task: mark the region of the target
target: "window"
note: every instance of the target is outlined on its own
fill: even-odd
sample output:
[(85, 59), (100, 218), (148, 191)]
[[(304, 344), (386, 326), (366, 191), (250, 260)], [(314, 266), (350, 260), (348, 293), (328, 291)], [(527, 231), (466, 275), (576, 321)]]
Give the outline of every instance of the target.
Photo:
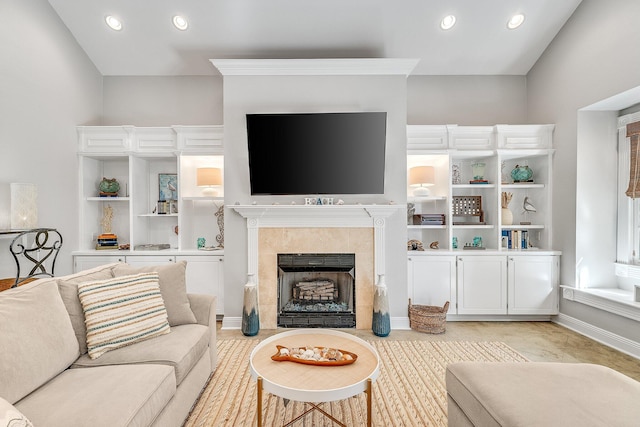
[[(640, 165), (632, 165), (632, 161), (640, 163), (640, 153), (631, 153), (631, 139), (627, 135), (627, 124), (640, 122), (640, 112), (619, 117), (618, 123), (618, 220), (617, 263), (640, 265), (640, 170), (635, 171), (635, 167)], [(635, 190), (636, 198), (629, 197)], [(633, 171), (635, 176), (631, 177)]]

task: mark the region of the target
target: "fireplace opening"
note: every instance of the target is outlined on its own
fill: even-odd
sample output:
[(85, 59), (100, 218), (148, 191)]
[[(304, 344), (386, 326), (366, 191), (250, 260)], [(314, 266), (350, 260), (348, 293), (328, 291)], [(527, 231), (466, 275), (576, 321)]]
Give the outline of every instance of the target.
[(277, 258), (278, 268), (278, 327), (312, 327), (351, 328), (355, 327), (355, 254), (278, 254)]

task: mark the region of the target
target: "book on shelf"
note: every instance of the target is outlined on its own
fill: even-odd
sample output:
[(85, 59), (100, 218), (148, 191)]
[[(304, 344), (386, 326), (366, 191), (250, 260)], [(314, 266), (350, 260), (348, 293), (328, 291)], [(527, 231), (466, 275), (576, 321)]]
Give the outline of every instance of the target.
[(502, 230), (502, 239), (501, 243), (503, 248), (512, 249), (527, 249), (530, 247), (529, 234), (528, 230), (517, 230)]

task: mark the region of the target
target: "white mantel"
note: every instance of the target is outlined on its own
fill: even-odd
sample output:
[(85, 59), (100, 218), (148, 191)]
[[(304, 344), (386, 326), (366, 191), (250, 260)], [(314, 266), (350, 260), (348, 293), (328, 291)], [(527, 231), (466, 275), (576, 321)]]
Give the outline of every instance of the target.
[(258, 228), (265, 228), (350, 228), (365, 227), (374, 228), (374, 272), (376, 279), (385, 273), (385, 230), (386, 218), (399, 211), (404, 211), (405, 206), (393, 204), (385, 205), (297, 205), (274, 205), (232, 205), (231, 208), (247, 220), (248, 240), (248, 274), (258, 278)]

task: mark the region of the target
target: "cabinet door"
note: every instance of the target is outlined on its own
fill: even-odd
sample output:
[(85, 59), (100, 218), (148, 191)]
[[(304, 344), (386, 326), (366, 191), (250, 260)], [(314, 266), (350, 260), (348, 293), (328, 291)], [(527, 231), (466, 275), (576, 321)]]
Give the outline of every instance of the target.
[(509, 287), (508, 310), (509, 314), (558, 314), (558, 272), (559, 256), (508, 256), (508, 281)]
[(409, 295), (413, 304), (436, 306), (442, 307), (448, 300), (450, 303), (450, 308), (448, 312), (455, 315), (456, 295), (456, 289), (455, 285), (456, 273), (456, 260), (455, 256), (414, 256), (409, 258), (408, 266), (409, 266), (408, 276), (409, 280)]
[(473, 256), (461, 256), (457, 257), (458, 291), (458, 314), (507, 314), (507, 256)]
[(132, 266), (137, 266), (160, 265), (176, 261), (175, 256), (171, 255), (128, 255), (125, 262)]
[(78, 255), (73, 257), (74, 261), (74, 273), (107, 264), (118, 262), (124, 262), (126, 257), (122, 256), (111, 255), (107, 256), (82, 256)]
[(186, 274), (187, 292), (191, 293), (213, 295), (217, 297), (216, 306), (216, 314), (224, 314), (224, 310), (223, 261), (223, 257), (219, 256), (177, 256), (175, 260), (179, 261), (186, 260), (187, 264)]

